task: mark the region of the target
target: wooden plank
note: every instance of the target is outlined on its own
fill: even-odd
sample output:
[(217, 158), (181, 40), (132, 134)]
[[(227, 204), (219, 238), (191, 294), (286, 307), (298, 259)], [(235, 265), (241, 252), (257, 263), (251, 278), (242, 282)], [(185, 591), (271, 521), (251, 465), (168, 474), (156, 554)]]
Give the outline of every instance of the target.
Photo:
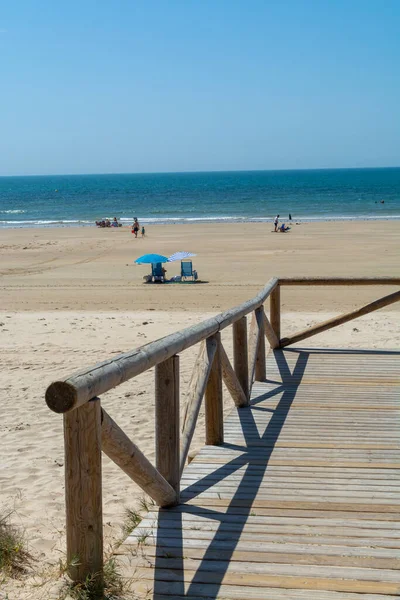
[(320, 508), (298, 508), (270, 506), (260, 506), (255, 509), (252, 505), (242, 506), (229, 505), (225, 503), (219, 506), (215, 506), (215, 510), (211, 510), (207, 505), (179, 505), (167, 511), (162, 510), (164, 519), (166, 513), (171, 514), (197, 514), (202, 518), (211, 514), (215, 518), (230, 516), (241, 518), (245, 515), (246, 517), (261, 516), (288, 518), (298, 518), (305, 519), (307, 523), (316, 518), (329, 519), (355, 520), (369, 521), (373, 520), (386, 521), (391, 525), (400, 523), (400, 514), (394, 510), (393, 513), (386, 512), (380, 512), (373, 507), (370, 510), (362, 511), (347, 510), (341, 507), (337, 510), (324, 506)]
[[(155, 582), (163, 582), (163, 589), (165, 589), (165, 582), (185, 581), (189, 583), (194, 580), (200, 583), (220, 583), (221, 574), (215, 571), (218, 567), (224, 570), (223, 583), (230, 585), (249, 585), (262, 588), (269, 587), (275, 587), (334, 591), (341, 592), (387, 594), (400, 595), (400, 585), (394, 571), (384, 571), (368, 569), (367, 577), (377, 577), (374, 579), (360, 579), (359, 574), (363, 569), (330, 567), (325, 576), (314, 576), (309, 572), (317, 568), (311, 565), (290, 565), (270, 564), (262, 565), (265, 572), (261, 572), (256, 568), (259, 563), (252, 563), (252, 570), (246, 572), (238, 571), (238, 562), (231, 563), (235, 568), (235, 572), (226, 571), (226, 564), (219, 566), (217, 561), (208, 561), (206, 567), (213, 567), (212, 570), (200, 570), (198, 561), (183, 560), (184, 570), (160, 567), (168, 562), (172, 563), (175, 559), (165, 559), (161, 558), (156, 562), (161, 564), (156, 570), (151, 570), (144, 568), (138, 568), (135, 572), (135, 576), (140, 579), (151, 577), (150, 572), (154, 574)], [(332, 577), (331, 573), (339, 569), (341, 573), (336, 577)], [(248, 568), (248, 563), (242, 563), (243, 569)], [(390, 578), (386, 581), (387, 572)]]
[(164, 600), (172, 597), (176, 600), (197, 600), (201, 598), (205, 600), (242, 600), (393, 600), (393, 595), (364, 593), (361, 599), (359, 593), (346, 592), (342, 590), (338, 591), (326, 591), (321, 589), (313, 590), (308, 587), (294, 589), (293, 587), (279, 588), (274, 585), (268, 585), (268, 587), (258, 587), (248, 586), (244, 584), (239, 586), (216, 583), (201, 583), (185, 581), (172, 582), (174, 581), (153, 582), (149, 572), (148, 580), (141, 574), (141, 579), (137, 586), (138, 592), (144, 595), (139, 597), (148, 600), (150, 589), (152, 600)]
[[(373, 481), (369, 478), (351, 479), (349, 484), (348, 481), (341, 479), (294, 477), (275, 477), (267, 474), (258, 476), (255, 474), (250, 474), (246, 473), (245, 478), (248, 485), (256, 485), (261, 482), (263, 486), (267, 487), (271, 486), (280, 487), (306, 487), (315, 488), (322, 487), (326, 489), (338, 487), (343, 488), (344, 483), (347, 489), (356, 489), (361, 488), (365, 490), (373, 490), (377, 487), (382, 490), (389, 489), (400, 492), (400, 481), (395, 482), (391, 480), (388, 481), (379, 479)], [(206, 476), (206, 486), (218, 481), (220, 485), (238, 485), (243, 482), (244, 475), (243, 472), (238, 476), (235, 471), (233, 474), (226, 474), (222, 480), (220, 475), (211, 473)], [(198, 472), (191, 475), (185, 475), (181, 480), (182, 488), (194, 484), (200, 485), (206, 474)]]
[[(388, 569), (369, 569), (353, 567), (342, 568), (329, 565), (297, 565), (277, 563), (264, 563), (237, 562), (228, 565), (222, 561), (214, 560), (206, 560), (201, 563), (197, 560), (183, 558), (183, 561), (172, 558), (159, 557), (158, 567), (161, 572), (159, 577), (156, 570), (155, 575), (157, 579), (172, 580), (190, 571), (195, 571), (197, 575), (196, 579), (207, 581), (212, 574), (224, 573), (227, 578), (231, 575), (249, 575), (248, 579), (254, 585), (259, 585), (256, 578), (271, 575), (279, 575), (290, 578), (294, 576), (305, 577), (315, 580), (322, 578), (328, 578), (334, 580), (346, 580), (350, 583), (372, 582), (381, 583), (383, 588), (385, 584), (393, 583), (399, 587), (391, 587), (392, 591), (400, 592), (400, 571)], [(236, 581), (244, 582), (246, 577)], [(176, 569), (179, 573), (173, 574)]]
[[(245, 534), (255, 534), (255, 539), (279, 534), (277, 542), (286, 540), (287, 536), (306, 535), (316, 536), (321, 535), (329, 536), (329, 543), (337, 545), (337, 537), (343, 538), (346, 546), (346, 539), (363, 538), (358, 540), (358, 545), (368, 545), (363, 539), (371, 539), (374, 546), (379, 547), (381, 542), (395, 543), (393, 547), (398, 547), (400, 536), (400, 531), (381, 521), (372, 521), (374, 528), (367, 525), (362, 526), (363, 522), (357, 522), (352, 525), (345, 521), (325, 519), (322, 524), (316, 524), (314, 518), (312, 523), (306, 524), (304, 520), (296, 523), (296, 519), (287, 519), (280, 523), (270, 517), (253, 517), (244, 522), (235, 516), (235, 520), (226, 520), (223, 516), (219, 521), (203, 518), (181, 519), (159, 519), (148, 515), (140, 524), (140, 530), (149, 528), (154, 531), (158, 529), (167, 530), (172, 530), (176, 536), (180, 535), (179, 529), (186, 530), (197, 530), (214, 532), (218, 530), (224, 532), (233, 531), (239, 531)], [(334, 522), (338, 523), (333, 532)]]
[(217, 343), (216, 338), (212, 337), (202, 342), (198, 358), (193, 371), (191, 382), (189, 388), (189, 398), (183, 422), (183, 429), (181, 441), (180, 460), (180, 474), (183, 471), (194, 433), (201, 405), (217, 348)]
[[(343, 567), (377, 568), (398, 569), (400, 564), (400, 560), (396, 558), (380, 558), (361, 555), (357, 556), (343, 556), (327, 554), (293, 553), (286, 551), (281, 551), (277, 548), (270, 551), (254, 551), (251, 547), (251, 542), (245, 546), (251, 549), (234, 549), (230, 547), (224, 548), (222, 543), (216, 548), (209, 549), (210, 544), (205, 541), (199, 542), (199, 546), (185, 546), (183, 550), (177, 542), (175, 546), (169, 546), (167, 552), (159, 545), (147, 544), (145, 548), (146, 558), (164, 557), (179, 558), (185, 557), (191, 559), (204, 560), (206, 556), (208, 560), (228, 560), (233, 563), (238, 562), (271, 563), (307, 564)], [(136, 542), (133, 542), (119, 548), (116, 554), (120, 556), (131, 553)], [(124, 563), (119, 560), (119, 565)]]
[(174, 600), (197, 600), (201, 598), (205, 600), (240, 600), (394, 600), (392, 595), (381, 594), (377, 595), (368, 593), (363, 595), (361, 599), (360, 594), (354, 593), (318, 590), (268, 587), (260, 588), (245, 585), (235, 586), (220, 584), (208, 584), (192, 582), (164, 582), (154, 588), (155, 584), (153, 580), (142, 578), (138, 586), (139, 593), (143, 593), (143, 600), (149, 600), (149, 590), (154, 593), (151, 600), (164, 600), (174, 598)]
[(155, 373), (155, 411), (156, 423), (155, 427), (156, 435), (156, 468), (176, 492), (176, 502), (179, 502), (180, 463), (179, 422), (179, 356), (172, 356), (165, 361), (157, 365)]
[(185, 529), (181, 532), (176, 529), (157, 529), (145, 528), (141, 526), (129, 536), (129, 542), (134, 544), (145, 536), (147, 545), (157, 545), (161, 547), (197, 547), (206, 548), (212, 546), (216, 552), (220, 549), (231, 550), (236, 548), (243, 551), (298, 554), (316, 556), (320, 555), (329, 556), (346, 556), (351, 557), (366, 556), (384, 560), (397, 561), (397, 569), (400, 565), (400, 553), (399, 542), (395, 540), (379, 540), (375, 538), (353, 538), (349, 536), (343, 537), (338, 536), (333, 538), (329, 535), (317, 534), (295, 534), (289, 535), (248, 532), (241, 533), (239, 542), (237, 540), (237, 532), (220, 528), (216, 531), (199, 529), (195, 530)]
[[(297, 485), (292, 487), (276, 486), (265, 487), (257, 493), (257, 499), (268, 498), (272, 498), (276, 496), (284, 496), (289, 499), (296, 495), (299, 499), (305, 497), (317, 500), (326, 498), (327, 491), (331, 499), (340, 498), (344, 498), (348, 501), (358, 501), (358, 499), (370, 498), (371, 502), (391, 500), (394, 504), (397, 498), (400, 504), (400, 497), (397, 492), (376, 490), (372, 491), (368, 490), (352, 489), (348, 488), (344, 489), (338, 486), (338, 489), (333, 488), (326, 490), (323, 486), (317, 487), (305, 487)], [(229, 497), (235, 495), (236, 498), (247, 497), (254, 497), (254, 484), (250, 483), (248, 486), (241, 484), (242, 485), (215, 484), (211, 487), (207, 485), (202, 486), (198, 484), (182, 489), (182, 500), (186, 497), (192, 497), (195, 493), (199, 497), (212, 497), (215, 495), (221, 498)]]
[[(400, 528), (400, 522), (388, 522), (379, 518), (370, 519), (362, 518), (349, 517), (344, 517), (323, 512), (309, 515), (303, 511), (298, 511), (292, 514), (293, 511), (270, 511), (272, 514), (248, 514), (243, 511), (235, 511), (235, 513), (218, 513), (218, 519), (211, 518), (207, 513), (205, 508), (203, 513), (200, 506), (198, 512), (186, 512), (188, 507), (181, 506), (181, 510), (178, 506), (174, 510), (152, 511), (147, 514), (146, 519), (158, 526), (168, 527), (168, 522), (179, 523), (183, 526), (187, 523), (210, 525), (218, 526), (220, 522), (227, 526), (242, 527), (244, 523), (250, 525), (262, 526), (266, 528), (277, 525), (291, 527), (295, 526), (314, 527), (330, 527), (331, 531), (335, 528), (355, 528), (359, 530), (379, 530), (383, 537), (389, 532), (397, 535)], [(377, 513), (371, 513), (374, 517)]]
[(271, 477), (282, 477), (299, 478), (310, 477), (321, 478), (354, 479), (354, 478), (380, 480), (391, 480), (398, 482), (400, 478), (400, 473), (398, 469), (389, 470), (384, 468), (375, 468), (359, 469), (350, 467), (346, 468), (338, 468), (330, 466), (320, 467), (301, 465), (295, 470), (288, 466), (282, 466), (268, 465), (268, 469), (266, 472), (264, 467), (256, 464), (252, 464), (244, 463), (242, 466), (235, 463), (226, 463), (222, 468), (218, 462), (208, 461), (204, 463), (196, 461), (195, 463), (191, 463), (186, 469), (184, 475), (190, 476), (193, 474), (198, 477), (205, 473), (207, 474), (218, 470), (217, 479), (234, 472), (242, 474), (246, 471), (247, 475), (253, 475), (257, 476), (261, 472), (262, 476)]
[(245, 507), (251, 510), (257, 510), (260, 508), (277, 508), (311, 510), (342, 511), (351, 511), (359, 513), (375, 511), (378, 513), (394, 513), (399, 514), (399, 503), (387, 503), (382, 501), (371, 503), (351, 502), (343, 500), (336, 501), (308, 499), (304, 498), (300, 501), (277, 498), (278, 499), (242, 498), (234, 497), (222, 498), (222, 495), (214, 494), (210, 497), (201, 497), (197, 496), (193, 499), (187, 499), (186, 503), (190, 505), (198, 505), (217, 508)]

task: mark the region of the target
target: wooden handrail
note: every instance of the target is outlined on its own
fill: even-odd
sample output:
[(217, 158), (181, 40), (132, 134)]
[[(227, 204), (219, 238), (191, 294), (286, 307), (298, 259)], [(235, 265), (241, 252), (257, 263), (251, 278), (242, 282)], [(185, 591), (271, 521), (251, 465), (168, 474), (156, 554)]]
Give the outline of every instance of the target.
[(279, 284), (282, 286), (286, 285), (289, 286), (336, 286), (359, 285), (400, 285), (400, 277), (394, 277), (384, 276), (382, 277), (279, 277)]
[(330, 319), (320, 324), (311, 327), (289, 337), (284, 338), (280, 340), (280, 347), (284, 347), (312, 336), (347, 322), (394, 303), (400, 300), (400, 290), (391, 294), (381, 298), (360, 308), (355, 310)]
[(50, 409), (58, 413), (65, 413), (84, 404), (94, 397), (99, 396), (145, 371), (222, 330), (262, 305), (278, 284), (278, 279), (273, 277), (259, 294), (252, 299), (234, 308), (224, 312), (201, 323), (165, 337), (134, 350), (117, 356), (87, 369), (82, 370), (67, 378), (53, 383), (46, 389), (46, 402)]

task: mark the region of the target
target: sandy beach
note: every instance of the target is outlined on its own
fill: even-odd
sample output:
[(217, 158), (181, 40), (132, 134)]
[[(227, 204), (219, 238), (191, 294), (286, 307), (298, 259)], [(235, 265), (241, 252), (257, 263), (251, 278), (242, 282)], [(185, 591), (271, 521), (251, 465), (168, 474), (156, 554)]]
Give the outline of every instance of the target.
[[(395, 275), (399, 273), (400, 221), (354, 221), (350, 222), (323, 222), (294, 224), (287, 234), (273, 233), (273, 226), (267, 223), (175, 225), (147, 227), (147, 237), (135, 239), (129, 227), (116, 229), (78, 228), (17, 229), (0, 231), (0, 298), (2, 308), (8, 310), (109, 310), (220, 311), (240, 303), (254, 296), (271, 276), (342, 276)], [(168, 256), (179, 250), (195, 252), (194, 266), (204, 284), (193, 286), (171, 285), (165, 286), (143, 285), (143, 276), (150, 271), (146, 266), (134, 266), (133, 261), (142, 254), (153, 252)], [(288, 310), (302, 311), (305, 305), (311, 310), (347, 309), (376, 296), (376, 290), (369, 288), (347, 288), (337, 293), (328, 288), (309, 290), (302, 288), (284, 294), (282, 306)], [(179, 273), (179, 263), (166, 265), (168, 278)]]
[[(48, 383), (86, 365), (90, 365), (188, 326), (253, 297), (271, 276), (399, 276), (400, 222), (366, 221), (294, 224), (288, 234), (273, 233), (271, 226), (267, 224), (166, 226), (149, 227), (146, 239), (135, 239), (129, 228), (110, 230), (92, 228), (20, 229), (0, 231), (0, 330), (1, 340), (0, 507), (15, 508), (15, 521), (25, 529), (30, 549), (38, 560), (37, 577), (27, 582), (2, 583), (0, 599), (8, 593), (9, 600), (58, 597), (44, 570), (64, 557), (64, 486), (62, 418), (49, 410), (43, 399)], [(290, 288), (282, 293), (282, 330), (285, 335), (395, 291), (392, 286), (378, 287)], [(109, 413), (150, 459), (154, 458), (154, 371), (150, 371), (106, 394), (102, 400)], [(399, 303), (307, 340), (303, 345), (309, 347), (399, 348), (400, 334)], [(142, 492), (105, 457), (103, 482), (104, 524), (108, 545), (120, 537), (126, 507), (137, 508)], [(145, 285), (142, 278), (149, 270), (144, 266), (133, 266), (134, 259), (148, 251), (169, 255), (178, 250), (189, 250), (198, 255), (192, 260), (203, 283), (192, 284)], [(197, 348), (191, 348), (181, 356), (181, 400), (183, 409)], [(204, 418), (201, 414), (194, 446), (202, 444)], [(231, 355), (231, 333), (229, 329), (223, 333), (224, 346)], [(177, 262), (167, 266), (169, 277), (179, 273)], [(225, 409), (230, 410), (232, 401), (224, 389)]]

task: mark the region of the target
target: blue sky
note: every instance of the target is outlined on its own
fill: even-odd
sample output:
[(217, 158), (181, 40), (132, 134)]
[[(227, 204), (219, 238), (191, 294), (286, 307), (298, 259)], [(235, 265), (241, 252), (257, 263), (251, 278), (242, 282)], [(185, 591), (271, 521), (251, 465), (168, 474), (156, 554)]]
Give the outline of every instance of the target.
[(375, 0), (229, 0), (86, 0), (62, 2), (43, 0), (4, 0), (0, 16), (0, 175), (22, 174), (90, 173), (391, 166), (400, 166), (400, 0)]

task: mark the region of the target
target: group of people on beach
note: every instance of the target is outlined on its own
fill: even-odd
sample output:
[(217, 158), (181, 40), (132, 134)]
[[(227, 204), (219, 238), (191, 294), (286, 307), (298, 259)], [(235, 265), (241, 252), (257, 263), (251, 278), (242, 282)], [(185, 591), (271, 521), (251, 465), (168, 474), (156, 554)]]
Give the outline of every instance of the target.
[[(108, 218), (95, 222), (97, 227), (103, 228), (114, 227), (122, 227), (122, 224), (118, 222), (117, 216), (116, 218), (115, 216), (111, 222)], [(145, 237), (145, 229), (143, 225), (140, 230), (140, 225), (136, 216), (133, 222), (131, 231), (137, 239), (139, 231), (141, 231), (141, 238)]]
[(103, 228), (112, 227), (122, 227), (122, 224), (119, 223), (116, 217), (113, 217), (115, 218), (111, 221), (108, 219), (109, 218), (98, 221), (96, 221), (96, 226)]

